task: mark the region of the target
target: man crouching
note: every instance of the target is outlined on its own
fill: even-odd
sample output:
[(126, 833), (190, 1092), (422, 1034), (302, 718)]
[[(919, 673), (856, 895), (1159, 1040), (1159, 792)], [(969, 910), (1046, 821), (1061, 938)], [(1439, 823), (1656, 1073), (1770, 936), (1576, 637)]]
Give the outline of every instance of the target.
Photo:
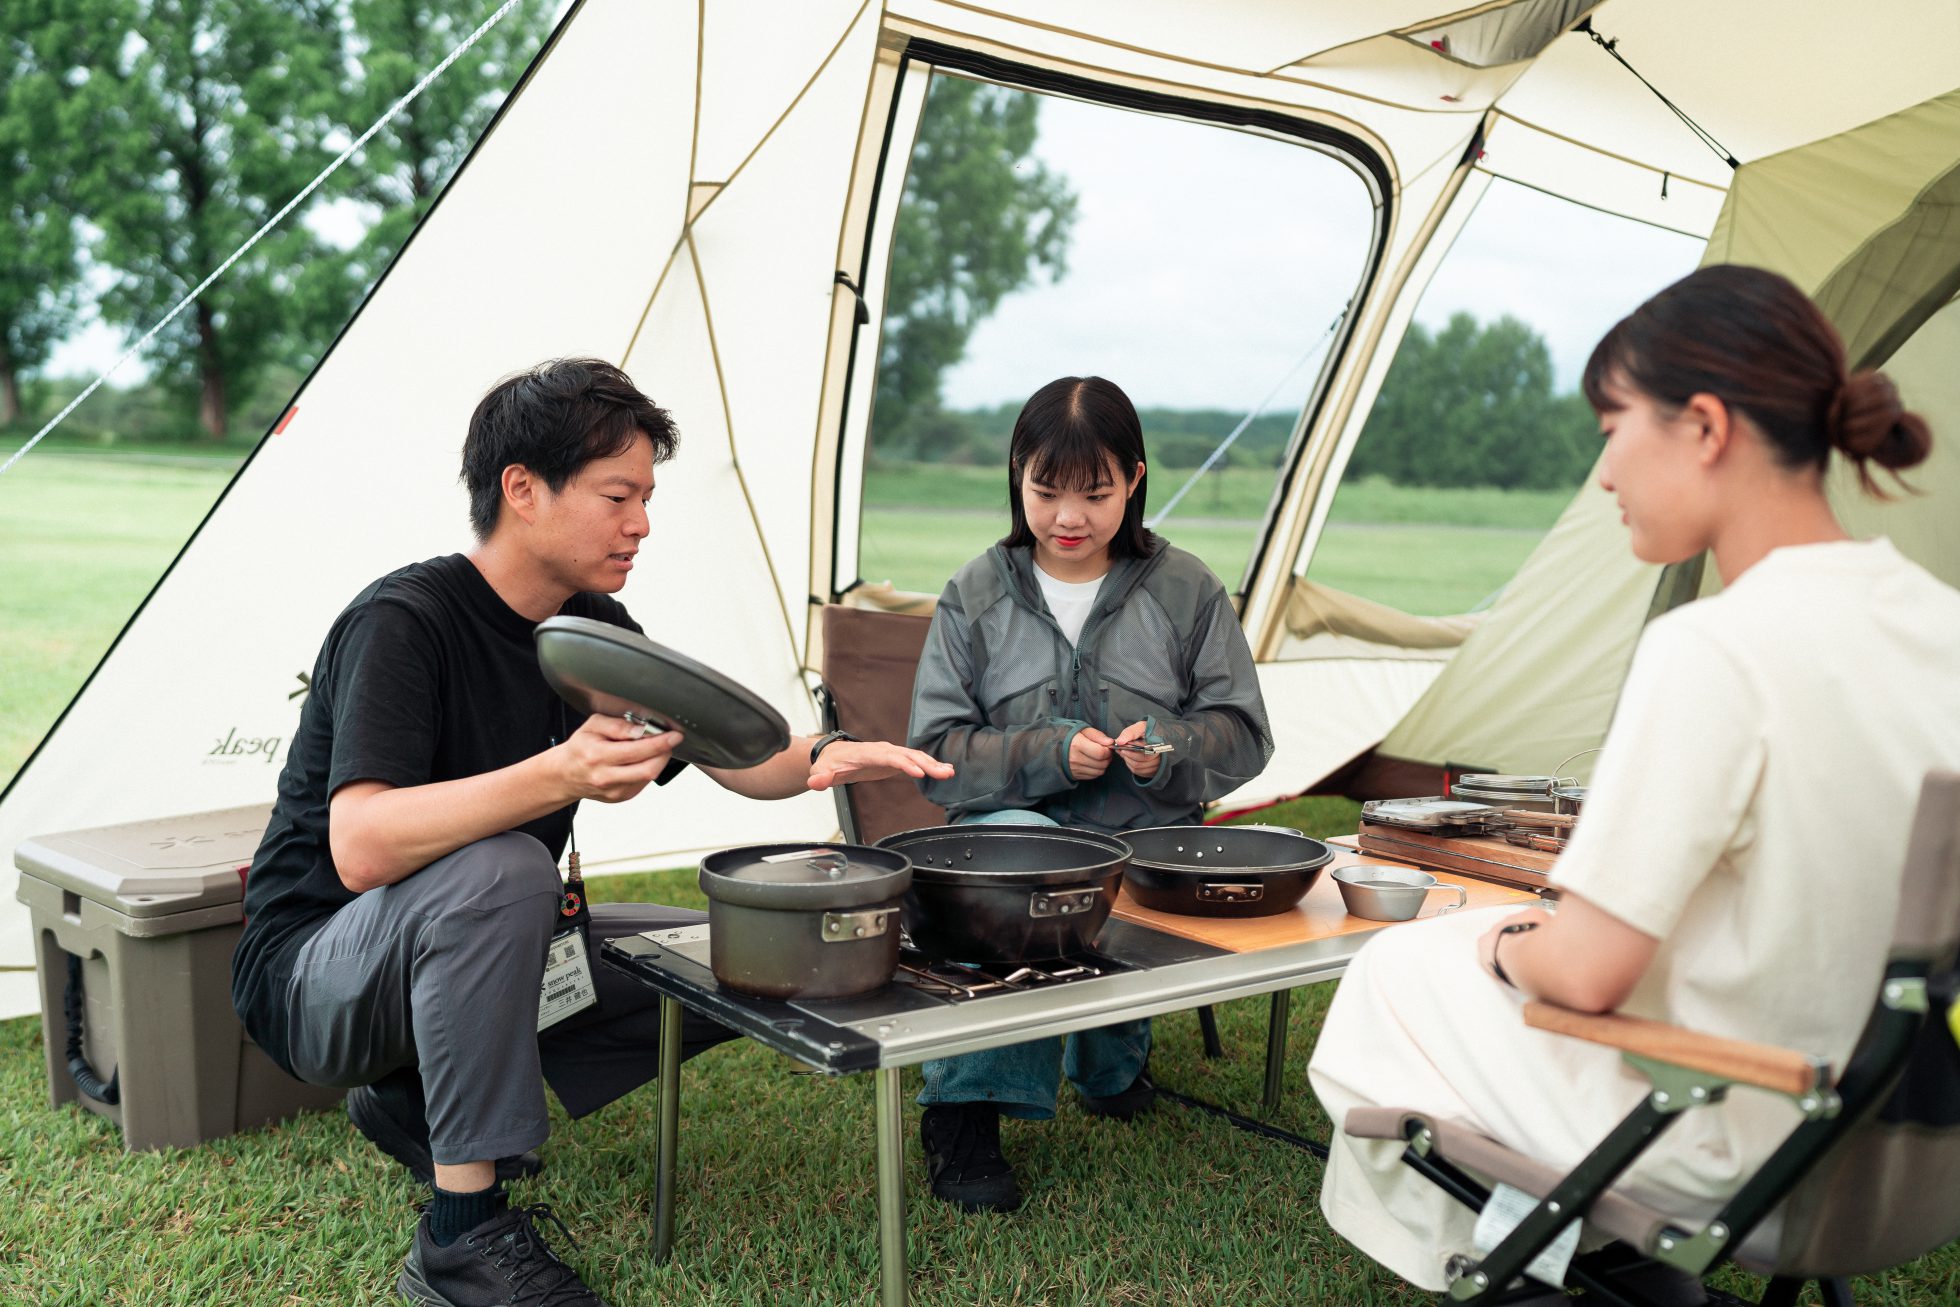
[[(233, 1002), (251, 1038), (302, 1081), (349, 1088), (348, 1115), (371, 1141), (432, 1188), (397, 1288), (411, 1301), (448, 1307), (521, 1301), (602, 1304), (546, 1244), (536, 1208), (510, 1208), (502, 1184), (541, 1169), (534, 1150), (549, 1134), (544, 1080), (577, 1119), (657, 1076), (658, 996), (588, 959), (600, 940), (702, 920), (700, 912), (616, 903), (590, 908), (588, 957), (570, 987), (577, 1010), (538, 1031), (548, 949), (562, 924), (559, 863), (580, 799), (620, 802), (679, 774), (678, 731), (645, 736), (624, 718), (575, 716), (544, 680), (531, 643), (535, 625), (562, 613), (640, 630), (617, 600), (647, 534), (655, 467), (675, 454), (676, 427), (617, 367), (591, 359), (553, 361), (497, 384), (472, 415), (462, 457), (476, 548), (400, 568), (367, 586), (335, 620), (321, 648), (271, 820), (247, 878), (246, 926), (234, 957)], [(788, 749), (752, 769), (700, 768), (725, 788), (754, 798), (780, 798), (838, 783), (895, 775), (946, 778), (953, 770), (915, 749), (832, 736), (792, 739)], [(690, 1013), (682, 1037), (687, 1057), (731, 1036), (727, 1030)]]

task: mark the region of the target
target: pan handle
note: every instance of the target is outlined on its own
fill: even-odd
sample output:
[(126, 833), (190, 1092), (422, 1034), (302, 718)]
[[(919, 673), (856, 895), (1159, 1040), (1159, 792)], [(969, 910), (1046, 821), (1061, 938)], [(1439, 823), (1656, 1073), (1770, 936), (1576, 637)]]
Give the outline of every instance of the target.
[(1102, 886), (1090, 886), (1057, 891), (1036, 891), (1029, 896), (1029, 915), (1032, 919), (1066, 915), (1078, 915), (1093, 909)]
[(1199, 902), (1238, 903), (1251, 903), (1260, 901), (1264, 896), (1264, 885), (1257, 883), (1206, 883), (1200, 885), (1197, 892)]

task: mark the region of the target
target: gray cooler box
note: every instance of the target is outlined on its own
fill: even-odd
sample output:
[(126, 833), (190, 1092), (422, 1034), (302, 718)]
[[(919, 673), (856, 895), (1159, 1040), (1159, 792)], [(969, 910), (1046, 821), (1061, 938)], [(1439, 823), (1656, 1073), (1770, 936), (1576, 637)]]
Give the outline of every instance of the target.
[[(16, 847), (20, 899), (30, 910), (40, 985), (46, 1060), (52, 1104), (74, 1101), (120, 1124), (129, 1150), (192, 1145), (285, 1118), (302, 1109), (332, 1107), (345, 1091), (308, 1085), (287, 1075), (247, 1039), (230, 1003), (230, 958), (241, 931), (243, 878), (270, 817), (267, 804), (35, 837)], [(82, 1093), (69, 1069), (65, 1007), (70, 955), (83, 958), (84, 1056), (102, 1082), (116, 1077), (119, 1103), (106, 1104)]]

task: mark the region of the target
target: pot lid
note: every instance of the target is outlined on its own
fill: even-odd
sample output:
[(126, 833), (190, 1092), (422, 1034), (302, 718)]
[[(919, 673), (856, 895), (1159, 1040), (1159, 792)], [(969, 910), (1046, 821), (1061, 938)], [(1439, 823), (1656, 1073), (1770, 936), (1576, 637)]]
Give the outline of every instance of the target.
[(906, 856), (884, 849), (852, 844), (777, 843), (733, 848), (707, 855), (701, 862), (698, 883), (711, 900), (746, 906), (781, 909), (850, 907), (901, 897), (911, 883), (912, 867)]
[(681, 729), (686, 737), (673, 756), (689, 763), (725, 768), (753, 767), (787, 748), (790, 738), (787, 723), (775, 709), (733, 679), (628, 629), (590, 618), (555, 616), (539, 624), (533, 635), (541, 670), (550, 686), (579, 712), (631, 716), (660, 729)]

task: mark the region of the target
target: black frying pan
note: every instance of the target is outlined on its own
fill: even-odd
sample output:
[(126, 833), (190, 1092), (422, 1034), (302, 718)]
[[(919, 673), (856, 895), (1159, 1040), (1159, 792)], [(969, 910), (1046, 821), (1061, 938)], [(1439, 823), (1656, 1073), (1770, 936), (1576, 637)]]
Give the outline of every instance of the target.
[(1121, 837), (1134, 851), (1125, 873), (1127, 892), (1140, 907), (1184, 915), (1219, 917), (1253, 917), (1278, 914), (1297, 906), (1334, 854), (1324, 843), (1290, 830), (1266, 827), (1185, 825), (1124, 831)]

